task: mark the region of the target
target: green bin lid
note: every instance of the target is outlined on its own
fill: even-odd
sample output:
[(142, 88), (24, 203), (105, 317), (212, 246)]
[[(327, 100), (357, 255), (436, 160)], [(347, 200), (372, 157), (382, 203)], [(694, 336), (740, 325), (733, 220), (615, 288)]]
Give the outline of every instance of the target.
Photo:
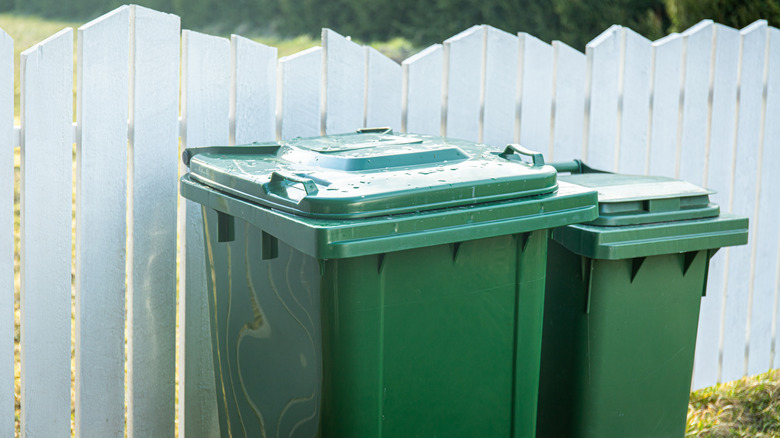
[(701, 188), (685, 181), (659, 176), (646, 176), (605, 173), (585, 173), (559, 176), (563, 180), (597, 190), (599, 202), (599, 217), (589, 224), (608, 226), (617, 226), (643, 224), (710, 217), (719, 216), (719, 206), (710, 202), (709, 196), (713, 191)]
[(709, 195), (715, 193), (684, 181), (665, 177), (630, 175), (594, 171), (589, 173), (562, 175), (559, 180), (598, 190), (599, 218), (586, 223), (571, 225), (554, 230), (553, 238), (575, 253), (597, 259), (618, 259), (703, 250), (743, 244), (747, 243), (748, 218), (721, 214), (718, 205), (710, 202)]
[[(508, 235), (515, 235), (593, 220), (597, 217), (596, 191), (558, 180), (554, 168), (544, 165), (542, 155), (515, 145), (496, 151), (487, 146), (463, 141), (423, 135), (395, 135), (387, 129), (355, 134), (293, 140), (288, 142), (242, 146), (212, 147), (185, 150), (183, 160), (191, 169), (180, 180), (181, 194), (188, 199), (231, 216), (240, 218), (302, 252), (321, 259), (352, 257)], [(531, 155), (532, 163), (522, 162), (517, 155)]]
[(206, 185), (260, 205), (308, 217), (342, 219), (373, 217), (485, 203), (553, 193), (557, 188), (556, 170), (544, 165), (540, 154), (531, 165), (518, 159), (517, 154), (528, 152), (517, 146), (509, 147), (504, 151), (492, 151), (487, 146), (458, 140), (424, 135), (397, 135), (388, 130), (310, 138), (301, 138), (274, 144), (213, 148), (189, 151), (188, 155), (191, 178)]

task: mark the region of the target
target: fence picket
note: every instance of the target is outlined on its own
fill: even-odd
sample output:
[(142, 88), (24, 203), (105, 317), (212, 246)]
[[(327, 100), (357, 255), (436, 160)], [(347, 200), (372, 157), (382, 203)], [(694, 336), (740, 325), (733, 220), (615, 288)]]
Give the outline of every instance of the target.
[(780, 117), (780, 64), (780, 51), (776, 50), (780, 41), (780, 31), (774, 28), (769, 28), (764, 91), (765, 95), (764, 111), (759, 139), (761, 151), (757, 157), (759, 169), (755, 212), (753, 217), (754, 225), (754, 234), (751, 238), (754, 243), (754, 254), (751, 260), (753, 289), (752, 306), (750, 313), (748, 364), (747, 371), (749, 375), (761, 373), (772, 367), (773, 340), (775, 307), (775, 298), (777, 290), (778, 246), (780, 239), (777, 216), (777, 209), (780, 204), (780, 176), (776, 170), (776, 163), (780, 162), (780, 141), (777, 121)]
[[(737, 86), (737, 68), (739, 60), (739, 31), (722, 25), (714, 25), (715, 45), (712, 79), (712, 96), (709, 139), (709, 152), (705, 167), (704, 185), (718, 192), (710, 198), (721, 206), (722, 211), (728, 211), (728, 201), (730, 197), (736, 110)], [(711, 259), (706, 294), (702, 299), (698, 332), (706, 335), (697, 336), (696, 355), (693, 380), (693, 389), (708, 387), (720, 381), (721, 345), (724, 330), (723, 319), (726, 293), (725, 284), (727, 269), (727, 255), (730, 250), (727, 248), (720, 251)]]
[(401, 131), (402, 77), (402, 69), (400, 65), (371, 47), (365, 47), (366, 70), (365, 115), (364, 127), (389, 127), (397, 132)]
[(646, 174), (673, 177), (675, 173), (677, 134), (679, 119), (679, 100), (681, 83), (682, 37), (675, 33), (656, 41), (652, 45), (653, 70), (650, 137), (648, 143)]
[[(734, 171), (731, 196), (727, 210), (740, 215), (753, 217), (755, 201), (758, 145), (762, 107), (764, 60), (767, 27), (765, 21), (759, 21), (747, 27), (741, 31), (739, 84), (736, 143), (734, 147)], [(752, 293), (751, 270), (751, 257), (755, 240), (755, 218), (750, 224), (750, 237), (747, 245), (731, 248), (728, 259), (728, 268), (725, 325), (723, 348), (722, 380), (729, 381), (744, 377), (746, 370), (746, 342), (749, 307)]]
[(622, 28), (622, 34), (623, 44), (619, 80), (619, 131), (618, 162), (617, 167), (620, 172), (630, 174), (643, 174), (646, 166), (646, 151), (649, 126), (648, 126), (650, 91), (650, 68), (652, 60), (652, 49), (650, 41), (630, 29)]
[(516, 106), (516, 98), (518, 55), (518, 37), (490, 26), (485, 26), (485, 46), (484, 103), (481, 142), (500, 148), (514, 141), (514, 126)]
[(267, 46), (237, 35), (231, 35), (231, 72), (232, 76), (230, 90), (230, 144), (244, 144), (253, 142), (272, 141), (276, 139), (275, 125), (277, 48)]
[(298, 137), (307, 137), (319, 135), (320, 131), (320, 96), (322, 72), (322, 47), (314, 47), (290, 56), (280, 58), (278, 63), (277, 110), (277, 126), (278, 138), (287, 139)]
[(618, 80), (621, 50), (620, 26), (614, 25), (586, 45), (586, 53), (588, 76), (586, 92), (586, 101), (588, 105), (586, 117), (586, 139), (585, 154), (586, 162), (593, 167), (609, 171), (616, 170), (616, 139), (618, 100)]
[(402, 122), (402, 131), (410, 133), (440, 135), (442, 131), (442, 92), (443, 50), (441, 44), (436, 44), (403, 61)]
[(178, 117), (180, 20), (178, 16), (162, 13), (138, 6), (131, 6), (130, 101), (129, 197), (128, 232), (130, 233), (127, 268), (128, 309), (127, 350), (127, 436), (131, 438), (150, 437), (170, 437), (174, 435), (175, 400), (176, 288), (176, 208), (178, 193)]
[(552, 98), (554, 111), (553, 118), (553, 134), (551, 151), (549, 156), (549, 160), (566, 161), (583, 157), (583, 131), (585, 100), (585, 82), (586, 56), (580, 52), (559, 41), (553, 41), (552, 45), (554, 53), (554, 81)]
[(550, 155), (550, 138), (551, 134), (553, 74), (553, 51), (551, 46), (526, 33), (518, 33), (519, 51), (519, 70), (517, 90), (518, 94), (518, 103), (516, 129), (516, 140), (521, 144), (531, 149)]
[(14, 178), (13, 172), (14, 120), (13, 94), (14, 86), (14, 41), (8, 34), (0, 29), (0, 85), (0, 122), (0, 148), (4, 149), (0, 157), (0, 208), (5, 208), (0, 215), (0, 263), (3, 272), (0, 284), (0, 349), (5, 352), (0, 363), (0, 416), (0, 435), (13, 437), (15, 427), (14, 420), (14, 357), (13, 353), (14, 345), (14, 278), (13, 274), (14, 258), (13, 214)]
[(327, 134), (353, 132), (363, 127), (364, 120), (365, 88), (365, 53), (362, 47), (348, 39), (329, 29), (322, 29), (323, 71), (323, 94), (322, 133)]
[(444, 91), (442, 116), (444, 125), (443, 132), (445, 136), (478, 142), (480, 130), (480, 112), (482, 88), (484, 28), (480, 26), (474, 26), (444, 41), (443, 47)]
[[(180, 289), (185, 292), (179, 294), (179, 322), (183, 335), (180, 344), (180, 400), (184, 401), (180, 410), (180, 423), (185, 435), (219, 437), (219, 424), (216, 415), (216, 394), (212, 356), (209, 309), (206, 291), (207, 287), (203, 229), (202, 208), (199, 203), (181, 199), (179, 205), (179, 235), (182, 242), (180, 246)], [(230, 43), (227, 39), (185, 30), (182, 34), (182, 91), (181, 103), (183, 128), (182, 137), (182, 148), (228, 144), (229, 140), (230, 64)], [(180, 162), (180, 174), (187, 172), (186, 166)]]
[[(780, 49), (780, 31), (772, 26), (770, 33), (769, 48), (770, 48), (768, 81), (767, 86), (767, 102), (765, 122), (766, 126), (764, 135), (765, 149), (771, 151), (771, 155), (765, 158), (765, 162), (772, 163), (771, 159), (779, 159), (776, 154), (780, 147), (780, 125), (774, 122), (780, 117)], [(774, 253), (769, 255), (770, 259), (774, 257), (777, 261), (774, 267), (775, 271), (775, 281), (772, 285), (773, 289), (774, 302), (772, 308), (771, 339), (775, 340), (771, 348), (769, 368), (780, 368), (780, 343), (777, 338), (780, 315), (780, 235), (775, 243), (771, 242), (771, 239), (767, 239), (767, 245), (773, 245)], [(767, 210), (771, 210), (773, 206), (780, 205), (780, 201), (776, 197), (780, 191), (774, 189), (779, 183), (771, 183), (767, 186), (762, 180), (762, 187), (773, 199), (769, 201), (760, 200), (760, 205)], [(770, 172), (773, 178), (776, 172)]]
[(78, 31), (77, 122), (79, 128), (77, 142), (75, 314), (75, 431), (77, 437), (124, 437), (125, 300), (127, 161), (127, 126), (129, 91), (129, 7), (124, 6), (83, 26)]
[(21, 218), (20, 237), (22, 241), (21, 258), (20, 322), (21, 328), (21, 406), (21, 437), (69, 437), (71, 433), (70, 421), (71, 403), (71, 246), (73, 112), (73, 30), (67, 28), (21, 54), (20, 66), (21, 70)]
[(683, 33), (683, 40), (685, 57), (684, 64), (682, 119), (680, 141), (678, 145), (677, 177), (698, 184), (703, 184), (704, 175), (702, 162), (702, 158), (706, 156), (706, 145), (708, 128), (710, 76), (712, 60), (713, 25), (711, 20), (704, 20)]

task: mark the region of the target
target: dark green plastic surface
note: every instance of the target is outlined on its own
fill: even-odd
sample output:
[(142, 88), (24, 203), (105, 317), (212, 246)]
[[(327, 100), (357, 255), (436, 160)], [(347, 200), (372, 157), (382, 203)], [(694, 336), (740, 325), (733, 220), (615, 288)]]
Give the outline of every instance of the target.
[(606, 438), (680, 438), (684, 437), (694, 355), (700, 302), (705, 284), (710, 253), (706, 251), (614, 260), (591, 259), (574, 254), (552, 240), (549, 247), (537, 437)]
[[(256, 145), (235, 149), (217, 147), (184, 153), (192, 172), (181, 178), (181, 195), (203, 205), (212, 337), (222, 436), (309, 436), (336, 437), (493, 436), (528, 438), (535, 436), (547, 243), (550, 228), (596, 219), (596, 191), (565, 183), (557, 184), (554, 169), (543, 165), (543, 157), (514, 144), (496, 152), (479, 145), (427, 137), (408, 138), (376, 133), (295, 142), (291, 145)], [(532, 157), (531, 165), (519, 161), (518, 154)]]
[(746, 244), (749, 221), (745, 218), (719, 213), (718, 206), (708, 202), (708, 191), (684, 182), (662, 178), (596, 173), (560, 177), (599, 190), (600, 218), (585, 224), (575, 224), (553, 230), (548, 253), (537, 437), (609, 438), (675, 438), (684, 436), (701, 297), (705, 292), (710, 257), (721, 247)]
[(517, 159), (517, 153), (525, 151), (520, 146), (507, 148), (505, 152), (490, 150), (487, 146), (463, 141), (423, 135), (399, 135), (372, 132), (292, 140), (284, 143), (237, 147), (233, 152), (229, 147), (214, 147), (188, 151), (185, 160), (189, 162), (191, 179), (251, 202), (307, 217), (337, 219), (352, 219), (423, 211), (491, 202), (552, 193), (556, 190), (556, 171), (535, 157), (532, 165)]

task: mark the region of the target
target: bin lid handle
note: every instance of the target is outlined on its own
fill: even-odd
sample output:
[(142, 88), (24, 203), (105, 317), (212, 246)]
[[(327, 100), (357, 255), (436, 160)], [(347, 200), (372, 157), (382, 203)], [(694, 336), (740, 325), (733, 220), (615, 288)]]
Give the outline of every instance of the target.
[(516, 153), (520, 155), (528, 156), (532, 158), (532, 162), (534, 167), (540, 167), (545, 164), (543, 154), (539, 152), (533, 151), (524, 147), (519, 144), (508, 144), (502, 154), (498, 154), (503, 158), (508, 159), (508, 156)]

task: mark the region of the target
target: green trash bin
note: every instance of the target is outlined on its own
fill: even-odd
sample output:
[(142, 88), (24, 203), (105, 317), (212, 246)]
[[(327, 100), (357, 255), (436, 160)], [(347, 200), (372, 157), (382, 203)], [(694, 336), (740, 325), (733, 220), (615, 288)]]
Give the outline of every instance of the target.
[[(487, 146), (431, 136), (395, 135), (387, 130), (369, 130), (354, 134), (294, 140), (275, 144), (206, 148), (185, 151), (183, 159), (191, 171), (181, 178), (181, 195), (203, 205), (209, 305), (220, 424), (223, 436), (319, 436), (328, 437), (496, 436), (533, 437), (535, 432), (548, 229), (596, 218), (596, 191), (557, 181), (556, 169), (544, 165), (542, 156), (512, 144), (502, 151), (491, 151)], [(531, 155), (532, 163), (521, 162), (519, 155)]]
[(599, 218), (589, 223), (566, 226), (553, 231), (548, 252), (547, 279), (537, 437), (593, 437), (671, 438), (684, 436), (701, 297), (705, 294), (710, 257), (721, 247), (746, 244), (748, 219), (719, 213), (719, 207), (708, 200), (711, 192), (686, 182), (662, 177), (636, 176), (598, 172), (577, 162), (554, 165), (561, 171), (574, 171), (570, 176), (560, 175), (559, 179), (597, 190), (599, 194)]

